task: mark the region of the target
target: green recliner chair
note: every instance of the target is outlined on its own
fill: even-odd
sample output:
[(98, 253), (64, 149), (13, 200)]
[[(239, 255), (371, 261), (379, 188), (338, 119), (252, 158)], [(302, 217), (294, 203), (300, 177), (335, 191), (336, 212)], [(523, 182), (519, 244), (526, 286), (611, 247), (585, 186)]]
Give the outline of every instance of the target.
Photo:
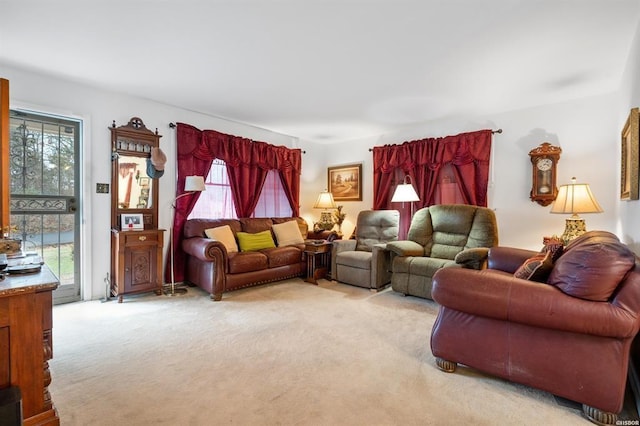
[(394, 291), (408, 295), (431, 299), (432, 277), (438, 269), (451, 267), (480, 269), (485, 265), (489, 248), (498, 244), (498, 232), (495, 214), (490, 208), (467, 205), (456, 204), (454, 205), (435, 205), (418, 210), (413, 216), (406, 240), (387, 243), (386, 247), (391, 253), (391, 286)]

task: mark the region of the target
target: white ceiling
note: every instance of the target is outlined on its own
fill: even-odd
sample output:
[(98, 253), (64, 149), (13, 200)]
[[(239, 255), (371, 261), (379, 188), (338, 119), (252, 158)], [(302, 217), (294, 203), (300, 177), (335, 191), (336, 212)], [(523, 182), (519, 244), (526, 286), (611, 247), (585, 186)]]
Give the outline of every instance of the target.
[(94, 86), (137, 96), (317, 142), (332, 142), (385, 133), (399, 127), (455, 116), (483, 115), (616, 91), (619, 86), (640, 17), (640, 0), (226, 0), (124, 0), (100, 1), (0, 0), (0, 63), (49, 74)]

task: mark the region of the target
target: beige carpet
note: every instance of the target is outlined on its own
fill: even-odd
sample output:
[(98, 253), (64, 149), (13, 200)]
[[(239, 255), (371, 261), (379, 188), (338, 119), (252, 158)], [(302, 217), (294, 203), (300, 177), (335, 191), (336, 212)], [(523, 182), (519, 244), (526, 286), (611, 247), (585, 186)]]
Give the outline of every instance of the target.
[(193, 287), (186, 296), (172, 297), (149, 295), (125, 298), (125, 302), (82, 302), (54, 307), (54, 359), (50, 362), (53, 379), (50, 390), (63, 425), (446, 425), (450, 424), (501, 425), (590, 425), (576, 408), (560, 406), (550, 394), (480, 374), (466, 367), (451, 375), (437, 370), (429, 346), (429, 334), (438, 309), (435, 302), (400, 295), (389, 290), (378, 293), (321, 279), (319, 287), (296, 279), (225, 294), (222, 302), (211, 302), (206, 294)]

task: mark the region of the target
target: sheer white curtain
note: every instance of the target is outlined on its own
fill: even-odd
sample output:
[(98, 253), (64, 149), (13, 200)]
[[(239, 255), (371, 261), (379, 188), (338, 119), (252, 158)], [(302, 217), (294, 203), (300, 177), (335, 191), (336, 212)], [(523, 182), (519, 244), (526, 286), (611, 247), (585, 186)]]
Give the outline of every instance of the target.
[[(230, 185), (224, 161), (215, 158), (205, 182), (206, 191), (202, 192), (194, 208), (188, 218), (236, 218)], [(288, 217), (292, 215), (292, 211), (289, 202), (283, 189), (279, 174), (276, 170), (270, 170), (268, 174), (256, 208), (252, 217)]]

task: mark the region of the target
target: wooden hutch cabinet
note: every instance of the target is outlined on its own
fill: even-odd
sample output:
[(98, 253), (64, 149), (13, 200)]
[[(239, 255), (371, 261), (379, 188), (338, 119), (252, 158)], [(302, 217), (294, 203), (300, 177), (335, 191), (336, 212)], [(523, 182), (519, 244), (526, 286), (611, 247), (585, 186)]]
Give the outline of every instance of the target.
[(148, 130), (140, 118), (132, 117), (127, 125), (116, 127), (115, 120), (111, 127), (112, 161), (111, 245), (111, 296), (117, 296), (120, 304), (124, 295), (154, 291), (158, 295), (162, 293), (162, 254), (165, 230), (158, 229), (158, 178), (149, 175), (153, 167), (149, 160), (153, 151), (159, 148), (160, 134)]

